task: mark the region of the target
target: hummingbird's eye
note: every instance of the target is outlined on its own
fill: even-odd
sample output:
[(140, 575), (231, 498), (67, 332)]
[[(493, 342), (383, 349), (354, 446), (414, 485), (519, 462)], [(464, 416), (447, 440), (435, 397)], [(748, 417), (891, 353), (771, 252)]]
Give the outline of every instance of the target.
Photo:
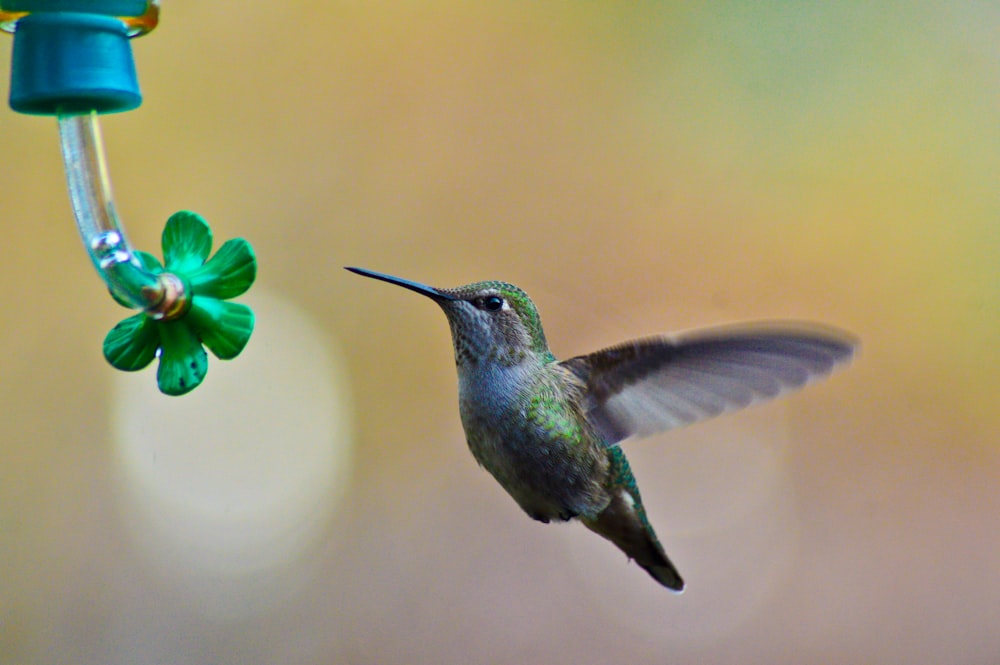
[(504, 302), (501, 297), (495, 295), (491, 295), (480, 299), (477, 304), (483, 309), (490, 311), (499, 311), (503, 306)]

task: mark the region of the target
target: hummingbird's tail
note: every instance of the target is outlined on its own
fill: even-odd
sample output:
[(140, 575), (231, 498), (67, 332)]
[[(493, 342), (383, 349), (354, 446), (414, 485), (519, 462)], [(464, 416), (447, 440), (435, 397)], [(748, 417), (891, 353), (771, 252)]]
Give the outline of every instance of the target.
[(679, 573), (667, 556), (648, 520), (635, 482), (623, 453), (616, 447), (609, 449), (615, 480), (611, 489), (612, 499), (608, 506), (594, 518), (580, 518), (586, 527), (612, 542), (637, 563), (662, 585), (678, 593), (684, 590), (684, 582)]

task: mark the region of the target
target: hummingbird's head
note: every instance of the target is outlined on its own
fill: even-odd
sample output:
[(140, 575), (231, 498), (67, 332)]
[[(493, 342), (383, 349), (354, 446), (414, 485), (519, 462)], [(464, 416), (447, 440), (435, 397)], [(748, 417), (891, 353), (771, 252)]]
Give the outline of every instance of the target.
[(536, 307), (525, 292), (515, 285), (498, 281), (482, 281), (455, 288), (441, 289), (367, 270), (349, 267), (349, 271), (398, 285), (422, 294), (437, 302), (447, 315), (452, 333), (456, 362), (459, 366), (491, 361), (506, 364), (517, 364), (532, 356), (537, 357), (550, 355)]

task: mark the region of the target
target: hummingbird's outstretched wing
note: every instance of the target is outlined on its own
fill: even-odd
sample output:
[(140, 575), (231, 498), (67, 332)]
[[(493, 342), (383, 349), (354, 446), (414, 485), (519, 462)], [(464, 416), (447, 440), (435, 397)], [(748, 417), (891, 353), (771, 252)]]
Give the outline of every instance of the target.
[(781, 325), (755, 324), (704, 330), (675, 337), (657, 337), (631, 341), (590, 354), (569, 359), (560, 363), (586, 384), (585, 409), (589, 420), (610, 446), (632, 436), (643, 436), (693, 423), (779, 396), (824, 376), (851, 358), (856, 347), (856, 340), (843, 332), (807, 324)]

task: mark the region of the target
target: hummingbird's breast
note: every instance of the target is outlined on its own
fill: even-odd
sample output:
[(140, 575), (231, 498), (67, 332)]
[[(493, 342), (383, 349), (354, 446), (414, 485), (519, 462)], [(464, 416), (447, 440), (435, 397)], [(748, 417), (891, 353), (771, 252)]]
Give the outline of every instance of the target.
[(468, 444), (473, 455), (496, 479), (530, 516), (543, 521), (568, 519), (581, 515), (595, 515), (605, 508), (610, 500), (605, 485), (609, 465), (607, 451), (598, 441), (579, 407), (578, 391), (554, 365), (484, 366), (460, 369), (459, 383), (460, 413)]

